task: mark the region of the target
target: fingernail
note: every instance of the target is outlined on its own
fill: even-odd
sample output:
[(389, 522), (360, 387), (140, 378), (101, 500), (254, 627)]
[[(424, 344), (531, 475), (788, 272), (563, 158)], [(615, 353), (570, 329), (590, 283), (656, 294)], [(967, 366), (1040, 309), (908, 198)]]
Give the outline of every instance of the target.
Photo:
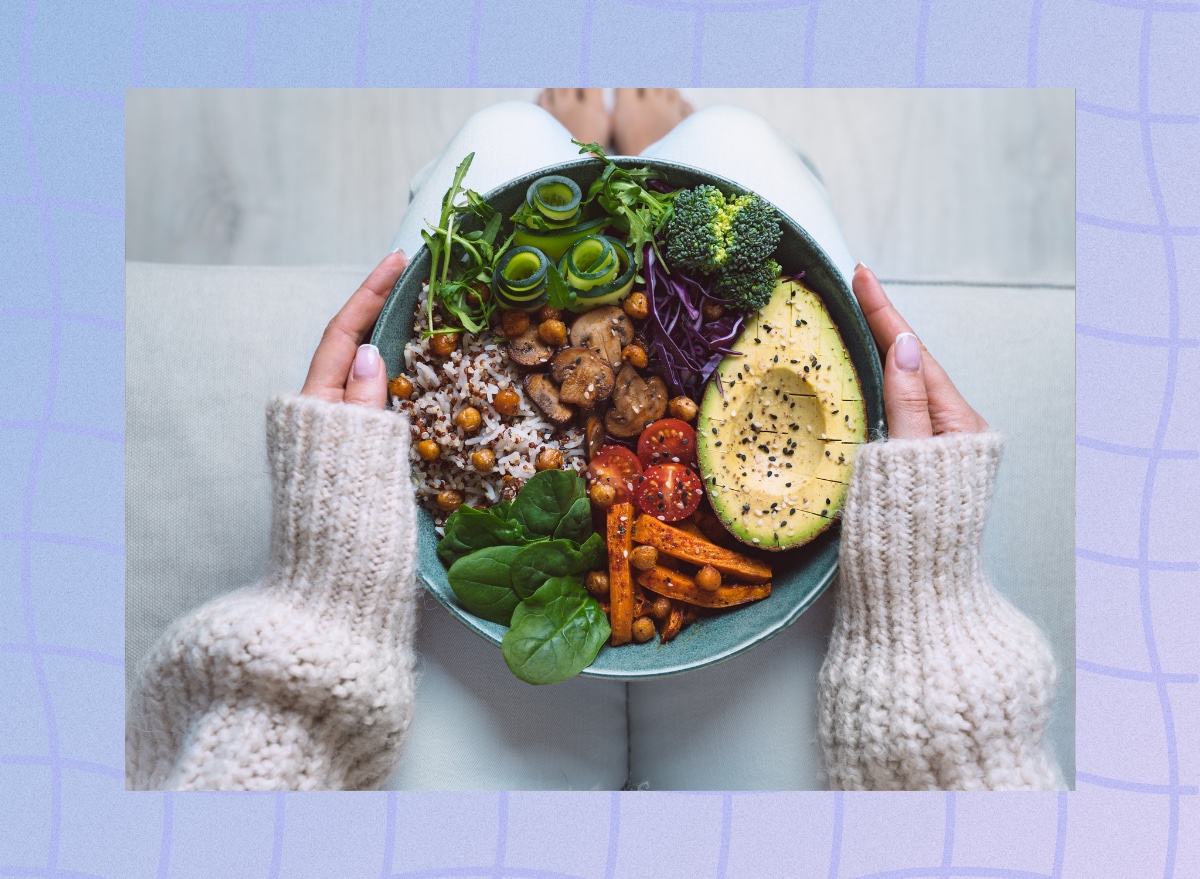
[(911, 333), (905, 332), (897, 335), (894, 344), (896, 365), (900, 370), (908, 372), (915, 372), (919, 370), (921, 363), (921, 348), (917, 337)]
[(382, 362), (378, 349), (372, 344), (359, 345), (352, 367), (351, 378), (358, 381), (376, 378), (379, 374)]
[(856, 272), (860, 269), (863, 269), (869, 272), (872, 271), (861, 261), (856, 264), (854, 271)]
[(391, 253), (392, 255), (399, 254), (402, 258), (406, 258), (406, 254), (401, 247), (396, 247)]

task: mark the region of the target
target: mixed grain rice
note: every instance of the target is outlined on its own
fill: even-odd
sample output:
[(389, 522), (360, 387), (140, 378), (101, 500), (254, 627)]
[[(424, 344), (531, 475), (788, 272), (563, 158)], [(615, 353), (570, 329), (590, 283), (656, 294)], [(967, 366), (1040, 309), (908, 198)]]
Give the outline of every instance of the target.
[[(413, 475), (419, 498), (434, 512), (440, 534), (445, 515), (433, 505), (438, 492), (450, 488), (462, 492), (466, 504), (488, 506), (511, 497), (535, 473), (534, 459), (542, 449), (556, 449), (562, 452), (564, 469), (580, 471), (586, 467), (583, 430), (573, 426), (561, 428), (546, 420), (524, 391), (517, 367), (509, 361), (506, 345), (486, 331), (476, 335), (460, 334), (458, 347), (448, 358), (432, 354), (422, 333), (428, 326), (424, 292), (414, 319), (413, 337), (404, 350), (405, 367), (415, 389), (409, 400), (392, 399), (392, 409), (410, 415)], [(503, 417), (490, 405), (498, 393), (509, 386), (521, 397), (516, 414)], [(483, 418), (479, 430), (468, 434), (454, 423), (454, 415), (467, 406), (474, 406)], [(494, 470), (483, 474), (470, 465), (470, 454), (482, 448), (490, 448), (497, 458)], [(417, 443), (430, 438), (438, 443), (442, 452), (435, 461), (425, 461), (416, 454)]]

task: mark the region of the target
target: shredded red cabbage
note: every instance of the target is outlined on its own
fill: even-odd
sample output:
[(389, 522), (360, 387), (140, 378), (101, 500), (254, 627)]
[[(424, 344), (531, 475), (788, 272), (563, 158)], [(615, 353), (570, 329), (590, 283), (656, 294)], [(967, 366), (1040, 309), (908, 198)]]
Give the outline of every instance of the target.
[[(673, 394), (687, 394), (698, 402), (705, 384), (724, 356), (737, 353), (727, 347), (739, 336), (745, 315), (731, 310), (726, 301), (710, 292), (707, 281), (690, 277), (677, 270), (669, 272), (650, 247), (644, 250), (646, 288), (649, 310), (648, 320), (655, 359)], [(717, 321), (705, 321), (701, 310), (705, 300), (722, 303), (728, 311)]]

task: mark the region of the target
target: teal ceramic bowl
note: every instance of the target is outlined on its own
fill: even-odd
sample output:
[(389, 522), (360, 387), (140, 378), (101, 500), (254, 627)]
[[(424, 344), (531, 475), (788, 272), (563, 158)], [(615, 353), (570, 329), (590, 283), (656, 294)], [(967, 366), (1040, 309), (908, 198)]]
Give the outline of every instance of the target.
[[(658, 678), (706, 667), (741, 654), (784, 630), (815, 602), (833, 580), (837, 567), (839, 530), (836, 526), (805, 546), (786, 552), (768, 554), (776, 573), (770, 598), (690, 625), (672, 642), (602, 648), (593, 664), (582, 673), (591, 677), (630, 680)], [(800, 225), (780, 212), (784, 233), (776, 257), (787, 273), (805, 272), (804, 283), (821, 297), (839, 330), (859, 376), (872, 436), (884, 430), (881, 365), (866, 322), (850, 290), (828, 256)], [(430, 268), (430, 252), (422, 246), (392, 292), (372, 337), (387, 364), (389, 376), (403, 371), (403, 347), (410, 340), (417, 299)], [(422, 508), (419, 515), (419, 578), (427, 590), (452, 614), (473, 631), (499, 647), (506, 627), (476, 618), (458, 604), (436, 552), (438, 538), (431, 515)], [(485, 199), (507, 217), (515, 213), (532, 181), (547, 174), (565, 175), (576, 181), (585, 192), (603, 168), (599, 160), (581, 159), (529, 173), (485, 194)], [(730, 194), (746, 192), (734, 182), (694, 167), (656, 160), (648, 163), (662, 171), (668, 184), (682, 189), (707, 182)], [(637, 158), (616, 158), (623, 167), (643, 167), (648, 161)], [(503, 662), (497, 649), (496, 662)]]

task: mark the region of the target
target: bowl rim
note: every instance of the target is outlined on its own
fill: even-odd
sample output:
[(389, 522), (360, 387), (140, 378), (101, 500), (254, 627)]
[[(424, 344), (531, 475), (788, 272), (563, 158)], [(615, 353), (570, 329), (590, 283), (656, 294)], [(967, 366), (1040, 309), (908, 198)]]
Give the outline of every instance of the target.
[[(609, 680), (650, 680), (673, 676), (723, 663), (769, 640), (789, 627), (826, 592), (839, 571), (837, 552), (819, 575), (816, 586), (812, 588), (784, 614), (770, 622), (767, 626), (733, 639), (733, 643), (713, 654), (648, 669), (598, 668), (593, 664), (582, 670), (579, 676)], [(842, 274), (827, 253), (802, 225), (772, 202), (781, 219), (792, 233), (799, 235), (833, 281), (839, 295), (848, 303), (851, 317), (859, 334), (868, 341), (867, 363), (876, 387), (882, 389), (882, 364), (869, 327), (853, 293)], [(498, 647), (507, 627), (478, 618), (460, 606), (420, 570), (419, 558), (413, 561), (417, 580), (436, 601), (477, 636)], [(726, 192), (742, 194), (752, 192), (735, 181), (709, 170), (680, 162), (640, 156), (608, 156), (614, 164), (627, 169), (647, 166), (697, 175)], [(488, 202), (515, 188), (525, 187), (539, 177), (598, 165), (602, 160), (592, 157), (583, 157), (532, 170), (488, 190), (480, 197)], [(372, 333), (370, 342), (378, 344), (380, 331), (399, 299), (398, 294), (409, 273), (407, 268), (393, 287)], [(868, 438), (886, 435), (886, 416), (881, 399), (866, 401), (868, 409), (875, 408), (877, 417), (872, 421), (868, 410)], [(841, 537), (840, 517), (834, 528), (825, 531), (832, 539), (828, 549), (838, 550)], [(409, 259), (409, 266), (415, 266), (429, 249), (424, 243)], [(819, 290), (813, 290), (827, 308), (826, 296)], [(838, 323), (839, 335), (845, 333)]]

